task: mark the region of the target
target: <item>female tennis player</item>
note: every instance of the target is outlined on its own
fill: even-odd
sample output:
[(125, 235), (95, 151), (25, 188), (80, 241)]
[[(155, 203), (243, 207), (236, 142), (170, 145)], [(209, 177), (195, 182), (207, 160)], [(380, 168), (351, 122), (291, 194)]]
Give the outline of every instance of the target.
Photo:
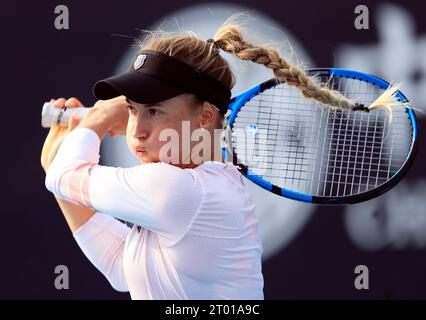
[[(141, 47), (128, 72), (99, 81), (94, 85), (94, 93), (100, 100), (81, 119), (71, 118), (67, 126), (52, 126), (42, 149), (41, 162), (46, 172), (46, 186), (55, 196), (79, 246), (91, 262), (101, 271), (117, 291), (129, 291), (133, 299), (263, 299), (263, 280), (261, 264), (262, 249), (254, 205), (237, 167), (224, 161), (221, 152), (220, 135), (234, 84), (234, 78), (229, 65), (219, 53), (223, 50), (241, 59), (264, 65), (272, 70), (277, 80), (296, 87), (307, 98), (311, 98), (331, 107), (368, 112), (377, 108), (390, 108), (395, 103), (394, 94), (398, 87), (391, 87), (368, 107), (355, 103), (338, 92), (320, 84), (301, 70), (280, 57), (277, 50), (254, 45), (244, 40), (241, 28), (231, 18), (221, 27), (213, 38), (206, 41), (199, 39), (193, 34), (174, 36), (164, 32), (153, 32), (141, 43)], [(99, 165), (99, 150), (101, 141), (107, 135), (126, 135), (128, 147), (142, 164), (129, 168), (118, 168)], [(58, 108), (70, 108), (82, 106), (76, 98), (53, 101)], [(131, 229), (116, 219), (130, 222), (134, 225)]]
[[(229, 65), (220, 54), (220, 50), (231, 53), (242, 60), (252, 61), (271, 69), (277, 80), (298, 88), (304, 96), (336, 108), (366, 111), (382, 108), (390, 109), (397, 86), (389, 89), (368, 107), (355, 103), (337, 92), (319, 84), (302, 70), (282, 59), (276, 50), (253, 45), (243, 39), (241, 28), (230, 19), (218, 31), (212, 40), (200, 40), (193, 34), (175, 36), (162, 32), (153, 32), (144, 41), (128, 72), (95, 83), (94, 93), (100, 100), (81, 119), (71, 118), (67, 126), (52, 126), (42, 149), (41, 163), (46, 172), (46, 186), (55, 196), (79, 246), (91, 262), (101, 271), (117, 291), (129, 291), (133, 299), (263, 299), (263, 280), (261, 264), (262, 249), (254, 205), (236, 166), (225, 162), (221, 155), (220, 134), (235, 80)], [(129, 148), (142, 164), (129, 168), (116, 168), (99, 165), (99, 151), (101, 140), (108, 134), (112, 136), (125, 134)], [(53, 101), (58, 108), (70, 108), (82, 106), (76, 98)], [(135, 224), (131, 229), (117, 219)]]
[[(72, 117), (67, 126), (52, 126), (42, 149), (41, 163), (46, 172), (46, 186), (54, 195), (79, 246), (87, 257), (117, 291), (129, 291), (132, 299), (263, 299), (263, 280), (261, 264), (262, 249), (254, 205), (237, 167), (223, 160), (219, 137), (234, 81), (229, 65), (219, 54), (221, 48), (237, 43), (240, 31), (236, 25), (223, 25), (213, 40), (201, 40), (192, 35), (173, 36), (163, 33), (152, 33), (143, 43), (140, 51), (126, 73), (97, 82), (94, 88), (95, 95), (100, 99), (82, 119)], [(107, 133), (112, 136), (125, 134), (129, 148), (142, 163), (130, 168), (118, 168), (98, 165), (100, 144)], [(78, 107), (82, 104), (75, 98), (54, 100), (55, 107)], [(130, 222), (135, 225), (130, 228), (116, 219)], [(200, 147), (199, 137), (204, 141)]]

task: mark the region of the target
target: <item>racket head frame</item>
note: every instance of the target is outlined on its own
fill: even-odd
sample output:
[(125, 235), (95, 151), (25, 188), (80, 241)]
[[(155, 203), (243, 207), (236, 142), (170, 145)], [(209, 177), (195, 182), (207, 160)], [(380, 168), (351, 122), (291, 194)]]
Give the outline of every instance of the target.
[[(222, 151), (224, 158), (230, 161), (232, 160), (233, 164), (239, 167), (241, 173), (250, 180), (266, 190), (287, 198), (308, 203), (327, 205), (336, 205), (357, 203), (371, 199), (380, 195), (391, 189), (405, 176), (412, 164), (418, 149), (418, 133), (419, 129), (414, 110), (408, 107), (404, 107), (407, 113), (412, 126), (412, 136), (410, 148), (407, 158), (401, 167), (389, 180), (373, 189), (355, 195), (337, 196), (318, 196), (301, 193), (285, 188), (280, 187), (269, 182), (256, 174), (245, 165), (238, 160), (236, 152), (231, 145), (232, 154), (229, 160), (229, 151), (224, 147)], [(384, 90), (388, 88), (390, 84), (386, 81), (373, 75), (352, 70), (340, 68), (317, 68), (307, 70), (307, 74), (310, 76), (316, 75), (327, 79), (335, 77), (360, 80), (374, 85)], [(243, 106), (254, 97), (266, 90), (271, 88), (279, 84), (278, 80), (273, 78), (256, 85), (242, 93), (234, 97), (230, 101), (225, 130), (232, 130), (238, 113)], [(402, 92), (398, 90), (396, 94), (397, 98), (402, 102), (410, 103)]]

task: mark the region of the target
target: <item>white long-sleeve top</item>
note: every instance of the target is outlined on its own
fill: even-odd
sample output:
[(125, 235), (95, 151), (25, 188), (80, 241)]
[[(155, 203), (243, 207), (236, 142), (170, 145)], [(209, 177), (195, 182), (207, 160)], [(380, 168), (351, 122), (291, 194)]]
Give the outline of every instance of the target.
[[(129, 291), (132, 299), (263, 299), (263, 278), (261, 270), (261, 259), (262, 249), (255, 212), (255, 206), (238, 170), (234, 165), (211, 161), (205, 162), (193, 169), (183, 169), (164, 163), (148, 163), (126, 168), (118, 168), (99, 165), (100, 138), (93, 130), (86, 128), (76, 128), (66, 136), (47, 172), (45, 183), (47, 189), (60, 198), (90, 208), (97, 212), (74, 233), (74, 237), (87, 258), (101, 271), (117, 291)], [(133, 223), (132, 229), (114, 218)]]

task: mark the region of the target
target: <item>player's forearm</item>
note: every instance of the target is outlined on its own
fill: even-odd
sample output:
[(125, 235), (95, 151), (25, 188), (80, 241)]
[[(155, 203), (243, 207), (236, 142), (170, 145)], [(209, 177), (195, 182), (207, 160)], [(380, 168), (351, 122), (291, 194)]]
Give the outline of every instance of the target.
[(55, 196), (55, 198), (59, 205), (66, 220), (69, 227), (73, 233), (81, 226), (87, 222), (87, 220), (95, 214), (96, 212), (83, 206), (80, 206), (68, 201), (59, 198)]

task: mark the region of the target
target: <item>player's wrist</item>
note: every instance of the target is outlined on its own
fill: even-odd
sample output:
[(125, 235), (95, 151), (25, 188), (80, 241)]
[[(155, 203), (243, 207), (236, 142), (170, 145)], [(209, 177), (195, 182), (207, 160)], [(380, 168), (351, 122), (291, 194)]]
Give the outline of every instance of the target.
[(94, 130), (98, 135), (100, 140), (102, 140), (106, 134), (111, 128), (113, 124), (110, 117), (109, 117), (107, 112), (103, 109), (95, 106), (89, 110), (82, 120), (78, 126), (78, 128), (88, 128)]

